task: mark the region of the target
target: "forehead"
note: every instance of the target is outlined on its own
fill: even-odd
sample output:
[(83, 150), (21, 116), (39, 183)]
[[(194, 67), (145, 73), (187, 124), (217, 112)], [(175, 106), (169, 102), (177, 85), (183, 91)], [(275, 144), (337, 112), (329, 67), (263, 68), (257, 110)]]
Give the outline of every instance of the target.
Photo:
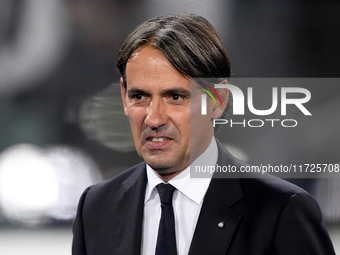
[(150, 45), (146, 45), (139, 48), (132, 54), (127, 63), (126, 70), (126, 74), (127, 88), (132, 87), (138, 86), (139, 88), (144, 87), (147, 89), (149, 88), (153, 88), (173, 86), (181, 86), (190, 88), (190, 82), (189, 78), (185, 77), (176, 70), (162, 52), (156, 48)]

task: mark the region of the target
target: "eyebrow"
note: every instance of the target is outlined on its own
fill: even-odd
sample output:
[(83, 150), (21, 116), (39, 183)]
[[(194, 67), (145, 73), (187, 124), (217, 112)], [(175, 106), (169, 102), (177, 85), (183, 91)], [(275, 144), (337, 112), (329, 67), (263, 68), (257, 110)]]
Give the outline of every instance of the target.
[(134, 94), (141, 94), (145, 95), (146, 94), (150, 94), (148, 93), (143, 90), (139, 89), (132, 88), (127, 91), (128, 96), (132, 96)]
[(175, 88), (173, 89), (168, 89), (161, 92), (161, 93), (164, 97), (165, 94), (165, 96), (169, 95), (178, 94), (188, 97), (190, 97), (190, 91), (182, 88)]
[[(190, 97), (190, 91), (182, 88), (171, 88), (173, 89), (168, 89), (161, 91), (161, 95), (164, 96), (170, 95), (177, 94), (183, 95), (187, 97)], [(150, 93), (146, 91), (141, 89), (132, 88), (127, 91), (128, 96), (132, 96), (133, 94), (137, 94), (150, 95)]]

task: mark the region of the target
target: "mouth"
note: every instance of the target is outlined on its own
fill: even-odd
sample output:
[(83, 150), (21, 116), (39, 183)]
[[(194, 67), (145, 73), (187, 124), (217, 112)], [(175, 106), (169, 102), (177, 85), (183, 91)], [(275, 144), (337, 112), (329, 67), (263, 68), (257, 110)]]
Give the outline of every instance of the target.
[(157, 150), (164, 149), (172, 143), (170, 142), (174, 140), (168, 137), (151, 137), (151, 136), (146, 139), (147, 146), (148, 144), (149, 149), (153, 150)]
[(171, 139), (167, 137), (151, 137), (147, 139), (148, 141), (155, 142), (163, 142)]

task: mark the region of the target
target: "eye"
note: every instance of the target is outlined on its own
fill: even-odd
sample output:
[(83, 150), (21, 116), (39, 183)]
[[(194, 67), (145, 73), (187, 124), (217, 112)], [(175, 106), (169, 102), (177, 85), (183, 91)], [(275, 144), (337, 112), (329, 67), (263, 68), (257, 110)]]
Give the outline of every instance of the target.
[(183, 98), (181, 95), (177, 94), (173, 94), (172, 96), (171, 94), (171, 99), (175, 101), (177, 101)]
[(135, 94), (131, 97), (134, 99), (139, 100), (143, 99), (143, 95), (141, 94)]

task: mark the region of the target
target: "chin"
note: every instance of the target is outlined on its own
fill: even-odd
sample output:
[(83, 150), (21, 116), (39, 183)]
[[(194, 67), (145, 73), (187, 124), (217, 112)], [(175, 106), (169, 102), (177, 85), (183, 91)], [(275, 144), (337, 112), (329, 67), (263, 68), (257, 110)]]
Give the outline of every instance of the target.
[(166, 164), (162, 162), (163, 163), (159, 162), (149, 161), (145, 161), (152, 169), (158, 172), (166, 171), (168, 169), (172, 167), (172, 165)]
[(167, 152), (169, 153), (159, 153), (159, 155), (155, 154), (143, 154), (142, 158), (143, 158), (146, 163), (153, 169), (158, 172), (160, 172), (169, 173), (178, 171), (184, 169), (187, 164), (185, 164), (182, 157), (178, 157), (178, 155), (172, 155), (174, 154)]
[(165, 159), (163, 160), (160, 159), (158, 155), (158, 158), (155, 160), (149, 159), (145, 159), (145, 161), (150, 167), (158, 172), (165, 171), (175, 166), (176, 164)]
[(145, 161), (150, 167), (158, 173), (161, 174), (169, 174), (184, 170), (187, 166), (184, 164), (179, 164), (179, 162), (172, 162), (167, 160), (165, 161), (148, 161), (150, 162)]

